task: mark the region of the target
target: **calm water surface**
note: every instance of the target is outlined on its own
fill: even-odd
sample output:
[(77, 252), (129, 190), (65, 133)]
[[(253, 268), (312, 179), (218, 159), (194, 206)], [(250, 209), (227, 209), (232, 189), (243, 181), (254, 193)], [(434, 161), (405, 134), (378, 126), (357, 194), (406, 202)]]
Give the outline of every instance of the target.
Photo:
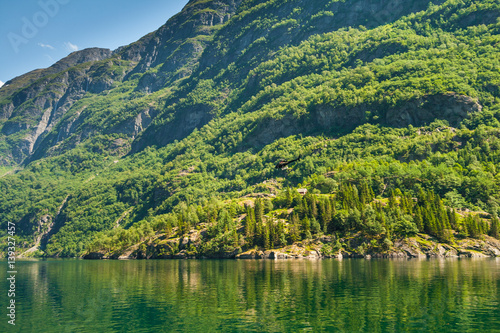
[(102, 261), (67, 260), (25, 261), (17, 263), (16, 298), (16, 327), (7, 324), (7, 265), (4, 260), (0, 274), (2, 318), (0, 325), (1, 332), (304, 332), (500, 332), (500, 258), (481, 260), (323, 260), (256, 261), (212, 260)]

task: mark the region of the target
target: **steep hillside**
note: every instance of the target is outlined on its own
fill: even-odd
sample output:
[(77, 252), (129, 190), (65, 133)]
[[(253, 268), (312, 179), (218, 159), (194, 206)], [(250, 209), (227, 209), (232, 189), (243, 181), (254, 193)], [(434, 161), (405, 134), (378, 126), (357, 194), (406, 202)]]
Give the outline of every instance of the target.
[[(98, 49), (89, 49), (75, 52), (47, 69), (34, 71), (10, 81), (0, 90), (0, 139), (4, 143), (0, 148), (3, 165), (26, 164), (33, 160), (72, 149), (83, 140), (98, 134), (111, 133), (132, 139), (143, 126), (143, 120), (147, 125), (157, 110), (144, 108), (152, 101), (158, 102), (158, 97), (144, 98), (155, 86), (176, 86), (173, 82), (189, 75), (197, 64), (197, 60), (217, 27), (230, 17), (235, 8), (235, 3), (191, 1), (183, 11), (169, 20), (164, 26), (135, 43), (114, 51)], [(131, 101), (124, 111), (124, 100)], [(104, 126), (95, 126), (104, 121)]]
[[(73, 54), (50, 68), (19, 77), (0, 89), (0, 152), (6, 175), (0, 178), (0, 216), (2, 226), (15, 221), (20, 244), (31, 253), (58, 256), (81, 255), (90, 249), (119, 252), (159, 236), (178, 240), (192, 229), (205, 230), (195, 250), (197, 255), (224, 255), (257, 247), (267, 249), (325, 236), (331, 250), (349, 247), (340, 243), (356, 234), (363, 248), (387, 252), (398, 239), (425, 233), (449, 244), (466, 237), (498, 236), (496, 217), (500, 206), (500, 180), (498, 170), (500, 142), (499, 1), (413, 1), (407, 6), (396, 0), (270, 1), (193, 1), (158, 30), (116, 51), (92, 49)], [(273, 168), (281, 158), (289, 159), (301, 154), (303, 158), (284, 171)], [(302, 200), (295, 189), (305, 187), (310, 193)], [(266, 204), (266, 217), (253, 206)], [(257, 204), (256, 198), (270, 199)], [(252, 213), (257, 216), (252, 228)]]

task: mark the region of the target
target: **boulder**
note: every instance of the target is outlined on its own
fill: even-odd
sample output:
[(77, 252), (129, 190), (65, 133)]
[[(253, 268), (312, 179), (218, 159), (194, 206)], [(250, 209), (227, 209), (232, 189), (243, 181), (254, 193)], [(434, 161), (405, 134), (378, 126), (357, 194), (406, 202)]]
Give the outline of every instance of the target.
[(93, 260), (104, 259), (104, 255), (103, 253), (95, 252), (91, 252), (83, 256), (84, 259), (91, 259)]

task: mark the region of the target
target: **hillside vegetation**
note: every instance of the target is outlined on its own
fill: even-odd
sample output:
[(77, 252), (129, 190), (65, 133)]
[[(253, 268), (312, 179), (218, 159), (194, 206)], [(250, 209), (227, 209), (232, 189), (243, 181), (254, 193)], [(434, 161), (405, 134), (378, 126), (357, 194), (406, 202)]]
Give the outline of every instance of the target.
[[(406, 238), (429, 247), (430, 241), (456, 248), (465, 241), (492, 242), (499, 238), (500, 188), (500, 1), (414, 1), (406, 7), (394, 0), (289, 1), (221, 0), (217, 1), (191, 1), (162, 27), (135, 43), (111, 52), (94, 50), (62, 62), (61, 70), (39, 71), (10, 81), (0, 89), (0, 149), (3, 174), (0, 180), (0, 222), (5, 236), (8, 221), (16, 223), (16, 238), (25, 255), (73, 257), (91, 253), (117, 258), (133, 251), (135, 257), (172, 257), (182, 251), (191, 257), (233, 257), (242, 252), (315, 245), (323, 255), (392, 253)], [(274, 167), (279, 160), (296, 158), (299, 154), (303, 157), (283, 171)], [(304, 197), (297, 192), (300, 187), (308, 190)]]

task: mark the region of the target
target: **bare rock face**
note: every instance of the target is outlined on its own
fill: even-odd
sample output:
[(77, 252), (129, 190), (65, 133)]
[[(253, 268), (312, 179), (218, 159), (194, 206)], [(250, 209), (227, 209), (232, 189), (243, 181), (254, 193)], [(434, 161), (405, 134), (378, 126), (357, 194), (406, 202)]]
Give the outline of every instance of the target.
[[(74, 115), (65, 117), (69, 110), (88, 93), (100, 94), (127, 80), (134, 74), (142, 74), (152, 68), (157, 67), (157, 71), (149, 72), (140, 77), (136, 90), (145, 93), (150, 93), (162, 88), (170, 82), (191, 75), (210, 40), (209, 36), (215, 32), (214, 26), (224, 24), (233, 16), (242, 0), (208, 1), (191, 0), (182, 11), (173, 17), (163, 26), (132, 44), (113, 51), (108, 49), (92, 48), (74, 52), (48, 68), (36, 70), (9, 81), (0, 90), (0, 99), (5, 97), (0, 106), (0, 135), (16, 137), (12, 144), (1, 152), (4, 157), (0, 163), (11, 164), (25, 163), (58, 152), (59, 143), (76, 133), (77, 135), (61, 149), (69, 149), (97, 133), (117, 133), (124, 134), (133, 139), (147, 128), (157, 114), (157, 110), (139, 110), (137, 117), (126, 123), (114, 124), (112, 128), (94, 128), (90, 125), (83, 125), (90, 114), (85, 113), (81, 116), (83, 110), (74, 110)], [(162, 144), (185, 137), (195, 128), (203, 126), (212, 118), (205, 104), (198, 107), (182, 112), (171, 125), (154, 133)], [(121, 65), (123, 70), (115, 71), (116, 65)], [(127, 68), (123, 62), (128, 62)]]
[[(10, 89), (18, 89), (9, 97), (10, 102), (2, 105), (0, 111), (0, 120), (4, 120), (0, 132), (7, 137), (16, 133), (18, 137), (12, 145), (11, 155), (14, 162), (21, 163), (27, 158), (33, 156), (46, 136), (64, 117), (70, 108), (89, 91), (99, 92), (110, 87), (113, 82), (110, 76), (92, 80), (91, 75), (96, 69), (92, 67), (94, 63), (105, 59), (111, 55), (111, 50), (94, 48), (75, 52), (48, 68), (11, 80), (9, 85)], [(31, 84), (31, 76), (41, 77), (35, 83)], [(45, 149), (57, 142), (45, 142)], [(9, 92), (0, 90), (0, 97)], [(71, 67), (79, 64), (83, 65), (76, 67)]]
[(399, 242), (395, 242), (395, 248), (399, 248), (401, 251), (398, 253), (402, 254), (398, 257), (422, 258), (425, 258), (426, 256), (418, 243), (413, 239), (406, 239), (403, 241)]
[[(89, 62), (95, 62), (109, 58), (113, 53), (111, 50), (103, 48), (89, 48), (74, 52), (47, 68), (34, 70), (25, 74), (19, 76), (11, 80), (7, 81), (0, 91), (0, 96), (7, 96), (12, 94), (17, 90), (27, 87), (37, 80), (45, 76), (61, 72), (73, 66)], [(0, 113), (0, 119), (3, 118)]]
[(84, 63), (89, 62), (93, 62), (102, 60), (110, 57), (113, 53), (111, 50), (103, 48), (89, 48), (74, 52), (69, 55), (48, 68), (46, 71), (49, 73), (57, 73), (75, 65)]
[(414, 100), (408, 101), (403, 105), (389, 109), (386, 115), (386, 123), (392, 126), (401, 127), (405, 127), (409, 125), (420, 126), (427, 124), (436, 119), (440, 119), (448, 121), (451, 126), (457, 126), (462, 120), (466, 118), (472, 113), (480, 112), (483, 106), (477, 101), (470, 97), (453, 93), (449, 93), (444, 95), (430, 95)]
[(354, 128), (362, 124), (365, 119), (365, 113), (368, 108), (367, 106), (363, 105), (352, 107), (337, 107), (337, 108), (327, 105), (318, 105), (313, 114), (313, 120), (315, 125), (326, 130), (330, 128)]
[(247, 141), (250, 146), (263, 146), (281, 137), (285, 137), (302, 133), (337, 130), (351, 130), (369, 121), (366, 117), (366, 112), (375, 109), (385, 110), (385, 117), (380, 121), (385, 125), (397, 127), (405, 127), (409, 125), (418, 126), (423, 126), (439, 119), (448, 121), (450, 125), (455, 127), (462, 121), (474, 113), (482, 111), (482, 105), (476, 100), (470, 97), (454, 93), (429, 95), (417, 99), (406, 101), (394, 107), (387, 108), (383, 105), (363, 104), (350, 107), (319, 104), (314, 106), (309, 114), (300, 118), (296, 118), (289, 113), (277, 119), (271, 118), (261, 120)]
[(192, 0), (184, 7), (183, 11), (171, 18), (168, 22), (153, 33), (146, 36), (139, 41), (121, 49), (116, 52), (122, 59), (138, 61), (137, 65), (130, 74), (141, 73), (160, 65), (160, 69), (157, 73), (144, 76), (139, 83), (138, 89), (147, 92), (152, 92), (162, 87), (171, 79), (176, 79), (192, 74), (188, 72), (175, 73), (184, 66), (194, 65), (203, 53), (206, 45), (202, 38), (196, 37), (210, 35), (215, 31), (212, 27), (227, 22), (236, 11), (242, 0), (216, 1), (200, 1)]

